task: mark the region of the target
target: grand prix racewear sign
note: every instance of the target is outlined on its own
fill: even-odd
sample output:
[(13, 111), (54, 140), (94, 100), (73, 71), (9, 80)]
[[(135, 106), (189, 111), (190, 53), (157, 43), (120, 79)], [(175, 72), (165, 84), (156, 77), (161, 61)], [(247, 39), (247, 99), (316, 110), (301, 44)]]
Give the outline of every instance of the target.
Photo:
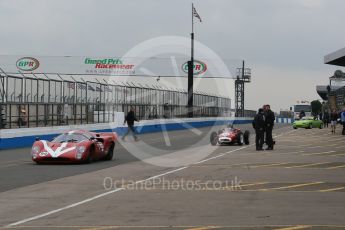
[[(84, 57), (62, 56), (32, 56), (28, 55), (18, 56), (0, 55), (0, 66), (5, 72), (10, 74), (29, 73), (41, 74), (39, 73), (52, 74), (100, 75), (119, 76), (147, 76), (180, 77), (187, 77), (188, 73), (188, 58), (176, 58), (173, 60), (166, 58), (120, 57)], [(222, 74), (215, 76), (211, 73), (215, 73), (217, 68), (217, 63), (211, 60), (194, 60), (194, 76), (200, 78), (233, 78), (233, 76), (222, 76)], [(234, 69), (233, 63), (229, 63), (228, 68)]]
[[(85, 58), (84, 64), (88, 66), (86, 72), (87, 73), (93, 73), (98, 74), (96, 73), (100, 72), (104, 73), (104, 71), (97, 71), (100, 70), (109, 70), (109, 74), (126, 75), (136, 74), (135, 73), (134, 66), (136, 65), (132, 64), (129, 64), (125, 63), (119, 58), (111, 58), (97, 59)], [(89, 68), (90, 65), (90, 70)]]

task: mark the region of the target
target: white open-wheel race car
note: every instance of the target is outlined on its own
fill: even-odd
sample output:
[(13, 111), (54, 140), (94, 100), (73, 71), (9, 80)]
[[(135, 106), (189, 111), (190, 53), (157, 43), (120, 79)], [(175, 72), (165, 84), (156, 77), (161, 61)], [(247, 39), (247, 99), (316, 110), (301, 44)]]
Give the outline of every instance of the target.
[(251, 133), (247, 130), (243, 132), (239, 129), (235, 128), (231, 125), (226, 128), (222, 129), (217, 132), (212, 132), (210, 138), (210, 144), (214, 146), (218, 144), (221, 145), (231, 145), (235, 144), (242, 145), (244, 144), (249, 145), (250, 134)]

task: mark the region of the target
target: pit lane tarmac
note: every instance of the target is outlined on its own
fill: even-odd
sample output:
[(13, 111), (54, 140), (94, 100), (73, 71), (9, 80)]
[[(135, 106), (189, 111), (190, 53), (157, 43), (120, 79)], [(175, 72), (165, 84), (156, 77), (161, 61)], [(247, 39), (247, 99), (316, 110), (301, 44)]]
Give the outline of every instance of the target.
[[(0, 193), (1, 208), (0, 213), (1, 226), (23, 229), (44, 229), (48, 228), (75, 229), (288, 229), (345, 229), (345, 198), (344, 194), (345, 184), (345, 137), (338, 134), (331, 134), (329, 129), (294, 130), (290, 127), (281, 127), (275, 130), (277, 144), (274, 151), (256, 152), (254, 146), (218, 146), (213, 154), (206, 159), (194, 164), (177, 168), (164, 168), (137, 161), (93, 171), (21, 187)], [(107, 177), (115, 181), (125, 180), (124, 186), (105, 190), (103, 181)], [(129, 182), (147, 185), (143, 187), (128, 187)], [(198, 186), (182, 187), (187, 182), (197, 182)], [(175, 188), (171, 185), (177, 181)], [(217, 186), (212, 186), (215, 181)]]

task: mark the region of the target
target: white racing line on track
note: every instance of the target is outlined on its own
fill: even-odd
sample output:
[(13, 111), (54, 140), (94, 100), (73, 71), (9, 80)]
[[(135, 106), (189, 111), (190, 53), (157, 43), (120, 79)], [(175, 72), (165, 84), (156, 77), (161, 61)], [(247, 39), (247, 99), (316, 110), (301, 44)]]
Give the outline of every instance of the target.
[[(38, 215), (18, 221), (4, 226), (6, 228), (17, 226), (25, 223), (45, 217), (72, 208), (95, 200), (120, 191), (122, 191), (126, 188), (121, 188), (115, 189), (83, 200), (51, 211)], [(190, 168), (191, 165), (189, 165), (160, 174), (141, 180), (135, 182), (135, 184), (139, 184), (142, 183), (171, 174), (185, 169)], [(193, 164), (192, 165), (200, 164), (205, 162), (225, 156), (227, 154), (242, 150), (254, 145), (254, 144), (235, 149), (234, 150), (218, 154), (217, 156), (211, 157)], [(275, 136), (273, 137), (275, 138), (279, 137), (285, 134), (291, 133), (296, 131), (292, 130)]]

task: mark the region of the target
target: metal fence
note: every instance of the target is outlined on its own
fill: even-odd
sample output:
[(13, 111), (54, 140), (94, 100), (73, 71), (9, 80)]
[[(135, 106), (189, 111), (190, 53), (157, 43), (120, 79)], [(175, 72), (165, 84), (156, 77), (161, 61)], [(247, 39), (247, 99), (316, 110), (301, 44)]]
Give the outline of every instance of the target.
[[(3, 118), (7, 124), (4, 128), (38, 127), (47, 126), (55, 126), (71, 124), (84, 124), (109, 122), (113, 121), (115, 112), (123, 112), (127, 113), (130, 107), (134, 107), (136, 114), (139, 119), (169, 118), (178, 117), (187, 117), (187, 92), (183, 90), (164, 88), (158, 85), (137, 85), (128, 82), (124, 83), (120, 83), (109, 81), (99, 78), (102, 82), (95, 78), (96, 81), (86, 81), (82, 78), (76, 80), (77, 76), (64, 76), (48, 74), (13, 74), (9, 75), (3, 72), (0, 75), (0, 106), (3, 110)], [(194, 117), (206, 117), (229, 116), (230, 112), (231, 102), (230, 98), (226, 98), (199, 92), (194, 94)]]

